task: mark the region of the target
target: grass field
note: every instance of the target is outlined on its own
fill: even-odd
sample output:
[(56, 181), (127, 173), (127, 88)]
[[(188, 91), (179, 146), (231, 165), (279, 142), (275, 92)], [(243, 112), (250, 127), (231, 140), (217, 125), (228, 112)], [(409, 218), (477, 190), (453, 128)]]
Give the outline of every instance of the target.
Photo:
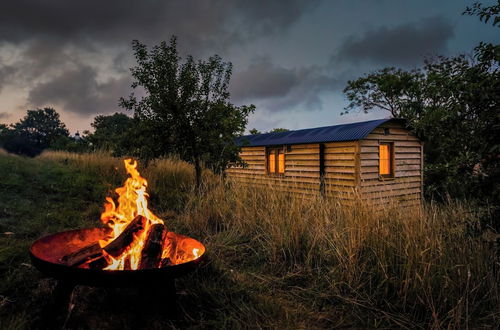
[[(303, 199), (268, 189), (256, 189), (234, 186), (208, 173), (204, 174), (205, 184), (201, 194), (193, 192), (193, 169), (182, 161), (164, 159), (154, 162), (140, 172), (150, 183), (150, 207), (158, 216), (173, 219), (166, 222), (170, 230), (191, 236), (203, 242), (207, 248), (207, 260), (197, 271), (177, 281), (178, 306), (174, 316), (161, 308), (146, 313), (136, 298), (137, 291), (79, 287), (74, 297), (74, 307), (66, 324), (67, 328), (110, 329), (155, 328), (286, 328), (387, 327), (419, 328), (500, 327), (500, 311), (498, 246), (483, 239), (479, 218), (484, 214), (464, 203), (451, 200), (443, 205), (428, 203), (423, 210), (403, 210), (392, 204), (379, 214), (360, 204), (353, 208), (342, 208), (333, 201)], [(44, 277), (29, 264), (28, 249), (32, 241), (44, 235), (67, 229), (101, 226), (99, 219), (105, 197), (124, 181), (125, 173), (121, 161), (103, 154), (82, 155), (48, 152), (33, 160), (0, 153), (0, 329), (33, 328), (54, 286), (54, 280)]]

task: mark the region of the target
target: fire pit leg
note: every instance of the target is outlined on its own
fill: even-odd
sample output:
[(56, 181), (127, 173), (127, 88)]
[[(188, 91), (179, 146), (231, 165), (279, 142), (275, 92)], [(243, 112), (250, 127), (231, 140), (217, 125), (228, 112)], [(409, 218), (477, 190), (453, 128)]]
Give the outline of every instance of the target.
[(76, 285), (70, 281), (59, 280), (54, 288), (51, 301), (47, 304), (43, 310), (42, 323), (45, 327), (50, 328), (62, 328), (66, 321), (69, 316), (69, 313), (71, 309), (71, 301), (74, 289)]

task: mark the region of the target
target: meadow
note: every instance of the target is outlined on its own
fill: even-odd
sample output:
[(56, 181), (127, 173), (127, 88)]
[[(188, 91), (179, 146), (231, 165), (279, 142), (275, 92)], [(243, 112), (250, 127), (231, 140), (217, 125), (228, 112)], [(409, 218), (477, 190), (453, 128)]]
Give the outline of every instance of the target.
[[(402, 209), (396, 204), (389, 204), (381, 211), (376, 212), (359, 200), (354, 207), (343, 207), (334, 200), (308, 199), (274, 190), (271, 186), (265, 189), (239, 186), (205, 171), (203, 187), (199, 193), (193, 189), (194, 171), (190, 165), (175, 159), (161, 159), (150, 163), (146, 169), (140, 165), (141, 175), (149, 181), (150, 208), (165, 220), (170, 230), (194, 237), (207, 246), (207, 258), (199, 269), (177, 281), (177, 307), (174, 313), (158, 308), (139, 313), (134, 290), (78, 287), (73, 299), (74, 306), (66, 323), (67, 328), (95, 329), (172, 328), (342, 328), (350, 327), (433, 328), (498, 328), (500, 324), (499, 245), (485, 238), (483, 220), (488, 210), (475, 208), (471, 203), (450, 199), (444, 203), (426, 202), (422, 209)], [(122, 161), (104, 153), (74, 154), (63, 152), (46, 152), (34, 159), (0, 153), (0, 329), (35, 328), (43, 307), (55, 284), (55, 280), (45, 277), (30, 265), (28, 253), (29, 245), (38, 237), (63, 230), (101, 226), (99, 218), (105, 196), (113, 196), (114, 188), (121, 186), (126, 177)]]

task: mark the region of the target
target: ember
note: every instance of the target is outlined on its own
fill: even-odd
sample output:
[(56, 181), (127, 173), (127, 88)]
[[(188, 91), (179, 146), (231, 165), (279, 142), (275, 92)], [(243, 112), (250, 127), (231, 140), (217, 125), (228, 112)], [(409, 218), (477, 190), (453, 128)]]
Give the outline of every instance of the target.
[(125, 182), (124, 186), (116, 189), (118, 196), (117, 205), (111, 197), (106, 197), (105, 209), (100, 218), (110, 230), (110, 234), (97, 242), (93, 242), (62, 256), (61, 262), (68, 266), (84, 268), (100, 268), (106, 270), (132, 270), (154, 268), (180, 264), (196, 259), (204, 253), (204, 247), (196, 241), (187, 237), (168, 232), (164, 222), (148, 209), (147, 181), (139, 173), (137, 169), (137, 162), (127, 159), (124, 163), (129, 177)]

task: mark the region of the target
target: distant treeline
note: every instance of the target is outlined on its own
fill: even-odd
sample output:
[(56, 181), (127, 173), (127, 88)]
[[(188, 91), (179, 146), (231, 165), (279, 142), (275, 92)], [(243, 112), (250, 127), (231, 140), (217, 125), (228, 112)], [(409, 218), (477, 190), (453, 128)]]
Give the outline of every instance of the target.
[(58, 113), (52, 108), (42, 108), (44, 109), (27, 110), (26, 116), (18, 122), (10, 125), (0, 124), (0, 147), (11, 153), (30, 157), (34, 157), (38, 155), (46, 149), (59, 150), (63, 150), (73, 152), (90, 152), (98, 150), (107, 150), (118, 155), (115, 150), (121, 143), (121, 137), (132, 127), (133, 119), (120, 112), (110, 116), (97, 116), (92, 124), (95, 129), (94, 132), (85, 131), (81, 134), (77, 132), (74, 136), (70, 136), (69, 132), (65, 124), (61, 121)]

